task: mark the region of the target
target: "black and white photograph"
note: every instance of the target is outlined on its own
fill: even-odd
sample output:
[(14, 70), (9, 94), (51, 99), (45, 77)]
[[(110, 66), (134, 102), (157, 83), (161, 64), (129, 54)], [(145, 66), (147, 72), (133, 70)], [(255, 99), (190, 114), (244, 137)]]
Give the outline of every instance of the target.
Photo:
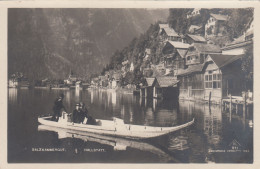
[(169, 5), (169, 8), (41, 8), (7, 8), (7, 15), (7, 156), (7, 164), (29, 163), (94, 163), (139, 164), (147, 163), (166, 164), (207, 163), (254, 164), (254, 158), (254, 16), (255, 10), (254, 6), (235, 8), (218, 7), (206, 8), (178, 8)]

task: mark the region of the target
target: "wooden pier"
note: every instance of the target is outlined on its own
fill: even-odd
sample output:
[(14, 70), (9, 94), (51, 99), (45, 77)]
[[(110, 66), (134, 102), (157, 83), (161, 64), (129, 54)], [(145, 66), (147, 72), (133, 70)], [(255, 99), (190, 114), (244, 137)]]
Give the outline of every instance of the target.
[(252, 106), (253, 104), (253, 100), (247, 96), (244, 92), (242, 96), (234, 96), (230, 95), (227, 97), (222, 99), (222, 107), (224, 111), (229, 110), (229, 113), (232, 114), (232, 112), (236, 112), (234, 113), (237, 114), (242, 111), (243, 117), (246, 117), (249, 113), (249, 106)]

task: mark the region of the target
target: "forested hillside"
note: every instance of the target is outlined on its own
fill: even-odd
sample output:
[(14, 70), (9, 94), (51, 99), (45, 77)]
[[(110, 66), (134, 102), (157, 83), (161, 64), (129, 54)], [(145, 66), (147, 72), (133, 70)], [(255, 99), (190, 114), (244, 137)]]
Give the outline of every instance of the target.
[(143, 9), (9, 9), (8, 14), (8, 74), (10, 75), (16, 72), (21, 72), (31, 79), (52, 78), (63, 78), (67, 77), (71, 69), (78, 76), (87, 78), (92, 74), (100, 72), (105, 65), (109, 62), (112, 55), (116, 50), (120, 50), (129, 44), (131, 40), (147, 30), (150, 24), (160, 20), (166, 20), (170, 11), (166, 9), (151, 10)]
[[(148, 30), (143, 34), (133, 40), (132, 41), (129, 46), (115, 52), (112, 57), (110, 63), (105, 67), (101, 73), (102, 74), (109, 70), (120, 71), (122, 67), (122, 62), (127, 60), (133, 63), (135, 68), (134, 72), (126, 72), (126, 77), (122, 79), (128, 79), (128, 82), (137, 84), (141, 81), (143, 77), (142, 72), (140, 72), (140, 67), (149, 67), (146, 65), (153, 64), (158, 64), (160, 59), (162, 55), (161, 50), (162, 46), (160, 45), (158, 36), (159, 28), (159, 22), (150, 26)], [(216, 38), (211, 40), (216, 42), (216, 45), (218, 45), (218, 41), (226, 41), (223, 43), (229, 43), (243, 34), (246, 26), (252, 17), (253, 15), (253, 8), (246, 8), (242, 9), (201, 9), (201, 14), (195, 17), (187, 18), (187, 14), (191, 12), (194, 9), (169, 9), (169, 16), (167, 20), (169, 24), (174, 30), (180, 34), (184, 34), (188, 33), (188, 30), (191, 25), (197, 25), (202, 26), (202, 30), (201, 34), (204, 35), (205, 25), (210, 16), (210, 13), (216, 13), (226, 15), (228, 15), (228, 20), (225, 26), (226, 26), (227, 30), (226, 34), (226, 38), (220, 39)], [(147, 48), (151, 49), (151, 58), (147, 60), (144, 60), (145, 50)], [(129, 82), (129, 78), (132, 79)]]

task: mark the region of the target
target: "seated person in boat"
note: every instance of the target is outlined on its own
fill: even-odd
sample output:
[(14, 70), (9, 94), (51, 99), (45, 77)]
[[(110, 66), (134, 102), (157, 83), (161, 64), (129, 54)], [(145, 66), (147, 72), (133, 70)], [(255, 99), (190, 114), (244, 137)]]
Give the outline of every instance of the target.
[(61, 113), (62, 111), (66, 111), (65, 106), (64, 108), (63, 102), (64, 94), (62, 94), (55, 100), (53, 110), (54, 113), (52, 117), (52, 121), (58, 121), (59, 119), (60, 116), (61, 118)]
[(81, 112), (79, 107), (81, 106), (77, 103), (72, 115), (73, 122), (76, 123), (81, 123)]
[(87, 118), (87, 120), (86, 124), (96, 125), (96, 120), (88, 114), (88, 111), (84, 103), (81, 102), (80, 104), (81, 116), (81, 123), (83, 123), (85, 118)]
[(84, 103), (82, 102), (81, 101), (79, 105), (80, 113), (80, 119), (81, 123), (83, 123), (86, 117), (87, 119), (89, 117), (87, 108), (86, 108)]

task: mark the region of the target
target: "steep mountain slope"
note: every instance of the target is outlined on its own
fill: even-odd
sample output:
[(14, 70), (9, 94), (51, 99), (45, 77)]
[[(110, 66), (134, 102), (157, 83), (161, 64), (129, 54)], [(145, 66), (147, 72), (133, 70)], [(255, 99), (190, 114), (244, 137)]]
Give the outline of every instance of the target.
[(9, 75), (17, 71), (22, 72), (30, 78), (35, 79), (47, 77), (54, 78), (65, 78), (72, 69), (78, 76), (87, 77), (93, 73), (99, 72), (109, 61), (114, 52), (128, 45), (131, 40), (142, 33), (153, 23), (160, 20), (163, 21), (167, 19), (169, 13), (167, 9), (150, 10), (144, 9), (9, 9), (8, 14), (8, 71)]

